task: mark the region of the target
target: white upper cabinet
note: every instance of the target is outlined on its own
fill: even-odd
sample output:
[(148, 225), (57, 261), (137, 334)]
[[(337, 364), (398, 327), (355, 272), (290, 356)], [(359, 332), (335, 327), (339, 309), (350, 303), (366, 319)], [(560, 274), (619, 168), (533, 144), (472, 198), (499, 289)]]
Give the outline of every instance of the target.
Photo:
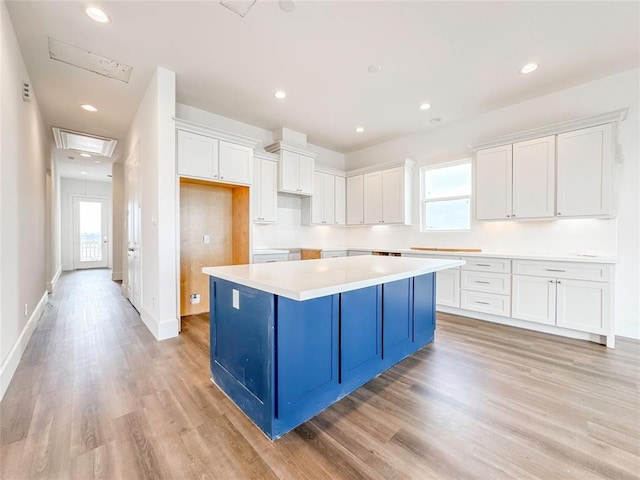
[[(411, 164), (362, 174), (362, 223), (369, 225), (388, 224), (410, 224), (410, 201)], [(360, 202), (357, 194), (360, 188), (360, 179), (352, 180), (350, 176), (347, 180), (347, 224), (358, 224)]]
[(315, 171), (314, 174), (313, 196), (303, 199), (303, 213), (302, 222), (306, 224), (329, 225), (344, 225), (345, 221), (345, 178), (341, 176), (319, 171)]
[(354, 175), (356, 176), (347, 177), (346, 182), (346, 225), (361, 225), (364, 223), (363, 212), (363, 175)]
[(611, 188), (612, 180), (613, 134), (612, 123), (565, 133), (558, 135), (557, 144), (557, 216), (603, 216), (612, 214)]
[(275, 223), (277, 220), (277, 174), (278, 166), (277, 161), (259, 158), (255, 158), (254, 165), (253, 204), (253, 218), (255, 222), (266, 223)]
[(248, 147), (224, 141), (219, 141), (219, 179), (225, 182), (243, 184), (251, 184), (253, 175), (253, 149)]
[(339, 176), (334, 176), (335, 192), (335, 225), (346, 225), (346, 181), (345, 177)]
[[(185, 128), (193, 127), (196, 131), (177, 129), (177, 167), (178, 175), (199, 178), (212, 181), (245, 185), (251, 185), (253, 180), (253, 147), (238, 144), (222, 139), (227, 138), (235, 140), (236, 136), (211, 129), (210, 135), (202, 133), (209, 133), (209, 128), (188, 124)], [(245, 137), (236, 137), (242, 142), (252, 140)], [(220, 139), (210, 136), (220, 134)]]
[(476, 155), (475, 170), (475, 193), (476, 215), (477, 220), (490, 220), (511, 218), (512, 210), (512, 145), (505, 145), (484, 150), (479, 150)]
[(281, 142), (276, 143), (265, 147), (266, 151), (279, 154), (280, 156), (278, 179), (278, 188), (280, 192), (306, 196), (314, 195), (314, 175), (315, 153)]
[(555, 135), (513, 144), (512, 173), (512, 218), (538, 218), (553, 217), (555, 213)]
[(382, 216), (383, 211), (382, 207), (383, 203), (382, 188), (382, 171), (368, 173), (363, 176), (363, 196), (364, 212), (363, 216), (365, 224), (376, 224), (383, 223)]
[(178, 130), (177, 141), (177, 148), (178, 170), (179, 175), (189, 176), (213, 179), (217, 179), (219, 171), (218, 159), (219, 157), (219, 143), (216, 139), (199, 134)]

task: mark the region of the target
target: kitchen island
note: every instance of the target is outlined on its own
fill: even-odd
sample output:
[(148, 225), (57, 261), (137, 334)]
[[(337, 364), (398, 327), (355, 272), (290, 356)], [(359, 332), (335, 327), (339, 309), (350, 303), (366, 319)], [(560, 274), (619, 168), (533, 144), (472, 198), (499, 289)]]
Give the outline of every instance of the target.
[(299, 261), (203, 268), (203, 272), (210, 275), (210, 325), (211, 335), (210, 352), (212, 381), (271, 439), (278, 438), (432, 341), (435, 329), (435, 272), (461, 265), (464, 261), (362, 256)]

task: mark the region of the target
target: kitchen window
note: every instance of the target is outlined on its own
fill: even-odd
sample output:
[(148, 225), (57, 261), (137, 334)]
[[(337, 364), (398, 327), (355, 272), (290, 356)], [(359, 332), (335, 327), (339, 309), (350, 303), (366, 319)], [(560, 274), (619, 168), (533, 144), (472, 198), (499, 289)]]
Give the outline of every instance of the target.
[(446, 231), (466, 231), (470, 229), (472, 180), (471, 169), (471, 158), (444, 164), (422, 167), (420, 171), (421, 177), (421, 196), (422, 200), (421, 219), (421, 232)]

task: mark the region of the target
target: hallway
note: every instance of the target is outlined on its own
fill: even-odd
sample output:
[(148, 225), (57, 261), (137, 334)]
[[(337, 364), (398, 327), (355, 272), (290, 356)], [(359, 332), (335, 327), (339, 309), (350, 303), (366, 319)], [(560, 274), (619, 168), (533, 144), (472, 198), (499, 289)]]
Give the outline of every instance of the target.
[(64, 273), (36, 330), (0, 408), (0, 476), (3, 480), (35, 478), (105, 478), (335, 479), (568, 478), (598, 478), (637, 479), (639, 456), (638, 379), (640, 374), (639, 343), (621, 338), (615, 351), (593, 344), (440, 314), (436, 341), (272, 444), (209, 380), (208, 319), (204, 316), (188, 317), (178, 338), (157, 342), (120, 291), (120, 285), (110, 280), (108, 270), (89, 270)]

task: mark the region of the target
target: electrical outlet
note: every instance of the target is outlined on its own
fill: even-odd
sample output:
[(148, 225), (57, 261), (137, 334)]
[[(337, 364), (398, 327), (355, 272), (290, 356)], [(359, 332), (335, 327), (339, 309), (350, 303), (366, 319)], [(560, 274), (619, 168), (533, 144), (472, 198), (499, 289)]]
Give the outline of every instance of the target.
[(201, 299), (201, 295), (199, 293), (195, 293), (190, 295), (190, 303), (193, 304), (199, 304)]
[(210, 236), (208, 235), (203, 235), (203, 243), (205, 244), (209, 244), (210, 242)]
[(24, 316), (27, 316), (28, 314), (28, 305), (26, 302), (24, 305)]

